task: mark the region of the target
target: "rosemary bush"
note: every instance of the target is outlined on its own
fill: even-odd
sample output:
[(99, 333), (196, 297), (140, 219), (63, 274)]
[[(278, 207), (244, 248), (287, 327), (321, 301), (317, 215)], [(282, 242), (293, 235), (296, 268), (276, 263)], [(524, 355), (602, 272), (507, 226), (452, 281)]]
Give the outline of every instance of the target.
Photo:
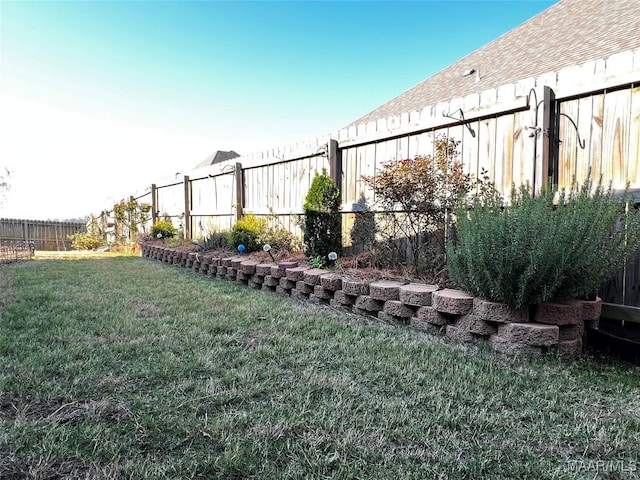
[(223, 230), (221, 231), (214, 230), (205, 235), (201, 240), (195, 240), (191, 242), (196, 245), (201, 248), (200, 249), (204, 251), (218, 249), (224, 249), (228, 248), (229, 242), (230, 231)]
[(497, 195), (488, 195), (474, 202), (472, 209), (461, 205), (457, 210), (457, 239), (447, 246), (447, 260), (450, 278), (459, 287), (474, 295), (518, 307), (549, 301), (590, 296), (640, 249), (640, 213), (634, 208), (626, 192), (621, 196), (615, 195), (611, 187), (604, 189), (601, 179), (596, 185), (591, 179), (580, 185), (575, 181), (571, 189), (558, 192), (548, 188), (535, 197), (527, 186), (512, 189), (510, 205), (505, 207)]

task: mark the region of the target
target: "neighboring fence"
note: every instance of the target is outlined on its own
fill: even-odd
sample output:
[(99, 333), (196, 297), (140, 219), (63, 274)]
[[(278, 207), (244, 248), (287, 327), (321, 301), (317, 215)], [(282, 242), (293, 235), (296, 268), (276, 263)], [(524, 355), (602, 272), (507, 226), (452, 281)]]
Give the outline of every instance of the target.
[(68, 236), (72, 234), (86, 231), (86, 227), (85, 223), (75, 222), (39, 221), (35, 220), (13, 219), (6, 219), (2, 218), (0, 221), (0, 246), (10, 247), (25, 242), (29, 242), (36, 250), (47, 251), (63, 251), (72, 249)]
[[(253, 213), (278, 223), (297, 235), (302, 235), (297, 220), (301, 214), (305, 196), (315, 173), (325, 168), (341, 188), (344, 244), (348, 248), (355, 215), (364, 204), (375, 206), (373, 191), (361, 181), (363, 175), (373, 176), (385, 162), (434, 153), (434, 140), (440, 135), (460, 141), (459, 150), (467, 173), (476, 178), (484, 169), (500, 191), (507, 194), (513, 184), (529, 183), (537, 188), (550, 182), (559, 187), (569, 186), (574, 177), (581, 182), (590, 170), (621, 189), (627, 184), (640, 193), (640, 49), (527, 79), (395, 116), (356, 126), (303, 143), (244, 156), (192, 172), (181, 180), (151, 186), (150, 197), (154, 219), (165, 214), (177, 220), (187, 238), (202, 237), (208, 230), (229, 228), (244, 214)], [(624, 289), (640, 290), (632, 271)], [(640, 296), (628, 294), (625, 298), (636, 298), (640, 307)]]

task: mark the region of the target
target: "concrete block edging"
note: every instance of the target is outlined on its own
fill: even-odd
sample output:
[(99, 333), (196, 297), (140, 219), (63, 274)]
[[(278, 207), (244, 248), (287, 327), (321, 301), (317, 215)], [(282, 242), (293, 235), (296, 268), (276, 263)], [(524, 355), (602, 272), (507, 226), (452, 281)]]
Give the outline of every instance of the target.
[(530, 309), (518, 309), (472, 296), (461, 290), (440, 288), (436, 285), (382, 280), (367, 281), (354, 279), (329, 271), (300, 265), (296, 262), (262, 263), (237, 256), (220, 258), (183, 252), (157, 245), (143, 245), (142, 257), (188, 268), (208, 277), (235, 282), (249, 287), (296, 298), (301, 301), (328, 305), (334, 308), (345, 308), (360, 315), (375, 317), (388, 323), (399, 324), (432, 334), (443, 334), (454, 341), (484, 343), (498, 353), (539, 355), (549, 352), (566, 355), (576, 355), (582, 351), (585, 322), (598, 321), (602, 300), (590, 301), (575, 300), (542, 304)]

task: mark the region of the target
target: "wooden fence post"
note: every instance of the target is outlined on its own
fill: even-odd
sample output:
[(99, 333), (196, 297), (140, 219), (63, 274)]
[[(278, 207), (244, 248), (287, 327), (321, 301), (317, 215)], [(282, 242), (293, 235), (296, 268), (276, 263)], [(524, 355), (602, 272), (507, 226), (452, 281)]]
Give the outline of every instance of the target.
[[(342, 185), (342, 151), (338, 146), (338, 140), (330, 139), (327, 146), (328, 150), (329, 174), (337, 187), (339, 192), (339, 205), (342, 205), (344, 201), (344, 197)], [(341, 212), (340, 219), (341, 224), (340, 229), (343, 230), (344, 226), (344, 216)], [(342, 232), (342, 246), (344, 247), (345, 242), (344, 231)]]
[[(338, 144), (337, 140), (331, 139), (328, 143), (328, 152), (329, 170), (330, 176), (340, 191), (342, 196), (342, 151), (338, 148)], [(342, 197), (341, 202), (342, 204)]]
[[(137, 235), (137, 224), (134, 224), (133, 219), (135, 212), (132, 212), (129, 208), (135, 200), (134, 196), (130, 194), (127, 209), (127, 223), (128, 237), (129, 241), (133, 241)], [(134, 227), (136, 231), (134, 232)]]
[(151, 186), (151, 208), (152, 222), (152, 226), (156, 223), (158, 219), (157, 202), (157, 187), (155, 183), (154, 182)]
[(235, 169), (234, 173), (235, 177), (236, 199), (236, 221), (240, 220), (243, 216), (244, 180), (243, 171), (241, 163), (235, 163)]
[(554, 154), (557, 159), (557, 152), (552, 154), (551, 149), (554, 144), (558, 147), (560, 145), (553, 141), (551, 137), (553, 130), (553, 113), (555, 102), (555, 95), (552, 89), (548, 86), (543, 86), (542, 139), (542, 144), (541, 161), (538, 170), (534, 173), (539, 180), (538, 184), (540, 188), (548, 186), (550, 175), (551, 177), (550, 167)]
[(184, 238), (191, 241), (191, 217), (190, 213), (191, 209), (191, 194), (190, 181), (189, 176), (185, 175), (184, 178)]

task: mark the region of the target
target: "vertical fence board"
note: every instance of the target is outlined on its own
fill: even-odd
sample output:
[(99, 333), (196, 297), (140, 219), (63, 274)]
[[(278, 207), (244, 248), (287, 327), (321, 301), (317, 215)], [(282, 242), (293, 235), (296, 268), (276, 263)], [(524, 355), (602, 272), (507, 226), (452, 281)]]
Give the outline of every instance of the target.
[(356, 188), (356, 182), (357, 170), (356, 166), (357, 158), (357, 146), (346, 150), (343, 154), (343, 168), (345, 172), (344, 179), (346, 187), (343, 191), (343, 201), (346, 203), (353, 202), (357, 195)]
[(592, 96), (592, 118), (591, 123), (590, 138), (585, 141), (589, 143), (591, 166), (592, 174), (594, 179), (598, 179), (603, 172), (603, 165), (602, 138), (603, 130), (604, 108), (604, 94), (601, 94)]
[(640, 188), (640, 100), (640, 86), (637, 86), (631, 90), (630, 130), (629, 143), (629, 150), (627, 160), (627, 170), (628, 174), (626, 179), (629, 183), (631, 188)]
[[(360, 174), (372, 177), (375, 175), (376, 155), (376, 144), (372, 144), (365, 146), (365, 164)], [(365, 184), (362, 180), (362, 178), (359, 178), (356, 190), (357, 197), (356, 202), (364, 200), (368, 207), (371, 207), (374, 200), (372, 189)]]
[(463, 128), (462, 147), (462, 161), (464, 165), (464, 169), (465, 173), (468, 173), (473, 183), (478, 178), (479, 152), (479, 122), (470, 122)]
[(280, 163), (269, 166), (273, 173), (273, 181), (272, 185), (274, 196), (274, 204), (273, 208), (277, 210), (281, 210), (283, 206), (283, 201), (279, 187), (280, 183), (283, 181), (284, 175), (284, 165)]
[(531, 126), (531, 112), (528, 110), (514, 113), (514, 138), (512, 168), (512, 179), (516, 186), (526, 184), (533, 185), (534, 181), (534, 150), (536, 138), (528, 136), (531, 132), (527, 127)]
[[(560, 141), (558, 161), (558, 188), (570, 188), (572, 183), (573, 176), (576, 174), (577, 166), (576, 157), (578, 148), (576, 131), (573, 125), (569, 119), (561, 115), (559, 119), (559, 139)], [(572, 100), (561, 103), (560, 112), (568, 116), (576, 123), (578, 116), (578, 100)]]
[(587, 141), (591, 135), (593, 112), (593, 99), (590, 97), (585, 97), (578, 100), (578, 109), (576, 121), (578, 128), (580, 139), (584, 141), (585, 146), (584, 150), (578, 146), (576, 168), (575, 174), (577, 180), (581, 183), (585, 181), (589, 176), (592, 169), (591, 141)]
[(396, 160), (403, 160), (409, 158), (409, 137), (408, 136), (397, 139), (397, 151)]
[(489, 177), (490, 181), (497, 185), (496, 178), (496, 128), (497, 122), (496, 118), (490, 118), (479, 122), (478, 143), (478, 171), (479, 175), (484, 169), (486, 171)]
[(366, 168), (367, 158), (366, 158), (368, 150), (366, 146), (356, 146), (354, 156), (355, 160), (353, 168), (351, 172), (352, 176), (350, 180), (350, 187), (347, 194), (342, 196), (342, 204), (351, 204), (356, 203), (359, 195), (359, 188), (362, 182), (361, 177), (365, 168)]
[(623, 268), (614, 275), (602, 288), (599, 293), (604, 302), (620, 305), (625, 305), (624, 291), (624, 287), (626, 268)]
[(621, 188), (625, 187), (626, 165), (629, 149), (629, 134), (631, 103), (631, 90), (620, 90), (607, 93), (605, 97), (603, 128), (603, 172), (606, 182), (612, 181), (614, 188)]
[(632, 261), (628, 263), (625, 269), (625, 278), (624, 305), (640, 305), (640, 255), (637, 255)]
[(291, 193), (289, 187), (292, 181), (291, 162), (286, 162), (284, 165), (284, 173), (282, 181), (279, 185), (280, 194), (283, 200), (282, 204), (282, 208), (286, 210), (289, 208), (291, 201)]
[(434, 151), (434, 132), (430, 131), (428, 132), (424, 132), (418, 135), (417, 136), (417, 155), (433, 155)]
[(297, 202), (297, 198), (294, 196), (298, 194), (298, 187), (297, 183), (298, 173), (298, 167), (299, 161), (293, 161), (287, 162), (288, 168), (288, 175), (286, 181), (287, 182), (280, 187), (286, 191), (286, 203), (285, 208), (288, 213)]
[(495, 146), (496, 150), (495, 175), (495, 184), (497, 189), (502, 192), (508, 197), (511, 188), (512, 178), (513, 134), (514, 122), (513, 115), (505, 115), (497, 118), (496, 129), (496, 139)]
[(254, 199), (256, 196), (256, 192), (257, 186), (255, 182), (255, 171), (251, 170), (244, 170), (243, 174), (245, 179), (243, 187), (243, 208), (254, 203)]
[[(377, 142), (375, 145), (375, 163), (374, 168), (375, 174), (382, 169), (384, 164), (388, 161), (386, 154), (386, 143), (382, 142)], [(373, 201), (376, 203), (377, 199), (374, 193), (373, 197)]]
[[(459, 155), (457, 160), (464, 161), (464, 155), (466, 147), (464, 140), (464, 133), (466, 129), (463, 125), (457, 125), (459, 126), (450, 127), (447, 132), (447, 138), (454, 141), (459, 142), (457, 148)], [(465, 173), (467, 170), (465, 164)]]
[(392, 156), (388, 153), (389, 142), (383, 141), (377, 142), (376, 153), (376, 169), (380, 170), (384, 164), (388, 162), (393, 160)]
[(418, 155), (419, 155), (419, 135), (410, 135), (409, 137), (408, 156), (409, 158), (413, 158)]

